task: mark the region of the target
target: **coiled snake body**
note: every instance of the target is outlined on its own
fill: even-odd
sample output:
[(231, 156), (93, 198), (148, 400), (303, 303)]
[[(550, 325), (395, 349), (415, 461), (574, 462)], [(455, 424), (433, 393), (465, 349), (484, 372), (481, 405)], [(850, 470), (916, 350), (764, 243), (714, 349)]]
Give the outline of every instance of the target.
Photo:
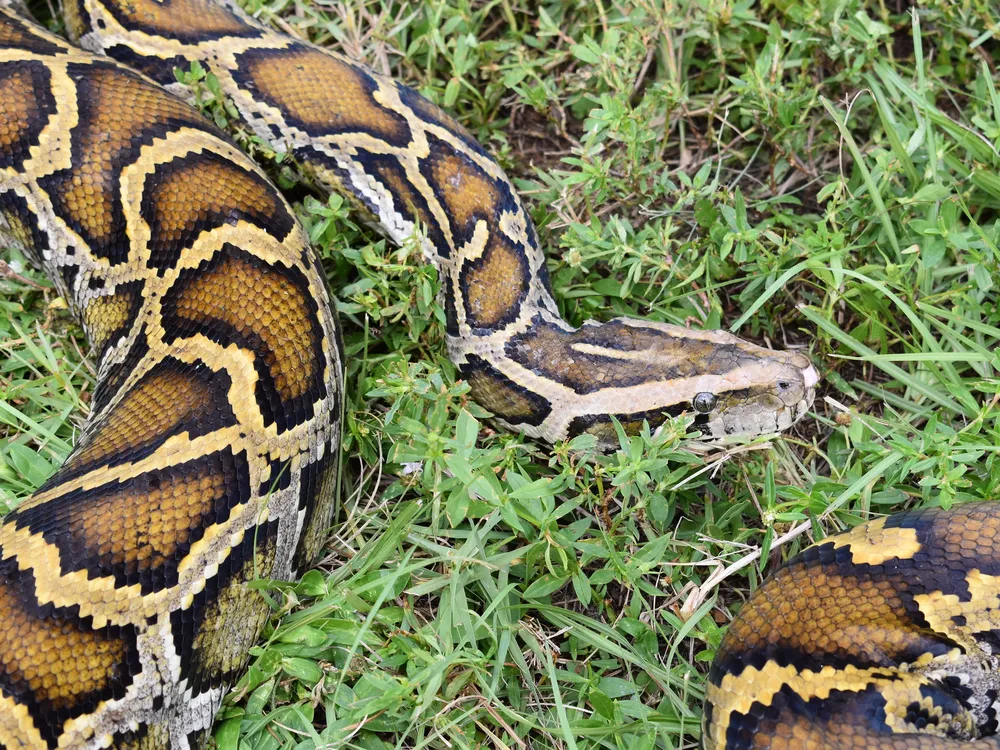
[[(0, 7), (0, 237), (42, 265), (85, 325), (100, 369), (91, 414), (79, 443), (63, 467), (0, 526), (0, 748), (89, 747), (201, 747), (227, 685), (237, 676), (269, 610), (245, 582), (258, 576), (289, 579), (311, 562), (331, 521), (340, 429), (341, 357), (323, 275), (289, 206), (261, 171), (208, 122), (157, 83), (184, 95), (172, 72), (198, 60), (214, 74), (246, 125), (278, 151), (288, 151), (316, 183), (349, 196), (395, 243), (417, 237), (441, 277), (449, 351), (475, 396), (503, 425), (551, 442), (588, 432), (606, 446), (614, 441), (613, 417), (629, 432), (689, 411), (707, 436), (768, 433), (790, 427), (811, 405), (817, 376), (807, 357), (760, 348), (729, 335), (624, 319), (572, 328), (558, 317), (532, 222), (503, 171), (453, 119), (413, 91), (344, 58), (264, 28), (233, 6), (209, 0), (71, 0), (64, 5), (68, 30), (86, 53)], [(965, 554), (969, 528), (985, 537), (993, 517), (982, 509), (978, 526), (960, 513), (904, 517), (827, 541), (765, 586), (730, 632), (710, 679), (706, 743), (713, 747), (804, 747), (851, 726), (857, 736), (902, 728), (973, 733), (992, 720), (994, 686), (985, 633), (993, 610), (968, 602), (993, 585), (986, 555)], [(821, 648), (807, 622), (829, 635), (823, 615), (847, 628), (863, 658)], [(858, 594), (873, 587), (881, 593), (875, 607), (844, 620)], [(954, 564), (936, 578), (889, 572), (947, 560)], [(827, 716), (845, 694), (855, 700), (841, 718)], [(935, 747), (906, 737), (890, 747)], [(952, 681), (948, 701), (932, 688)], [(807, 588), (818, 574), (829, 588)]]

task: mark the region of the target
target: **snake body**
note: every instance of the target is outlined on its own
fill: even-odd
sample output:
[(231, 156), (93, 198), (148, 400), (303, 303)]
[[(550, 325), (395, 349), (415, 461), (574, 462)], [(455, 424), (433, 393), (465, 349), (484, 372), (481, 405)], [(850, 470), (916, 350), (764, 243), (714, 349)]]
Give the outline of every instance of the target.
[(8, 243), (18, 245), (46, 268), (82, 320), (94, 348), (100, 372), (90, 418), (73, 453), (59, 471), (5, 519), (0, 535), (0, 745), (5, 748), (88, 747), (182, 747), (202, 744), (227, 684), (243, 665), (268, 611), (263, 598), (244, 584), (254, 577), (289, 578), (315, 555), (331, 520), (338, 455), (342, 365), (324, 277), (290, 208), (256, 165), (189, 106), (135, 73), (72, 46), (0, 10), (0, 222)]
[[(91, 747), (183, 748), (201, 746), (226, 688), (238, 674), (269, 610), (246, 582), (254, 577), (291, 578), (311, 562), (331, 522), (342, 397), (341, 357), (322, 272), (288, 204), (255, 165), (212, 125), (163, 87), (185, 97), (172, 72), (198, 61), (214, 75), (244, 124), (279, 152), (287, 152), (315, 183), (348, 196), (395, 243), (418, 239), (441, 281), (449, 353), (476, 399), (508, 427), (551, 442), (590, 432), (602, 446), (615, 442), (614, 419), (630, 433), (687, 412), (708, 437), (781, 431), (803, 415), (813, 399), (816, 373), (805, 356), (762, 349), (729, 335), (622, 318), (573, 328), (559, 317), (532, 221), (503, 170), (455, 120), (408, 88), (345, 58), (270, 30), (229, 4), (202, 0), (70, 0), (65, 6), (67, 27), (87, 53), (0, 9), (0, 238), (42, 264), (84, 324), (98, 363), (98, 385), (81, 441), (63, 467), (0, 526), (0, 745), (4, 748)], [(706, 748), (950, 748), (992, 734), (997, 727), (1000, 567), (994, 548), (1000, 512), (991, 504), (906, 513), (860, 526), (805, 550), (759, 588), (730, 627), (709, 675), (703, 741)]]
[(709, 675), (703, 743), (706, 750), (804, 749), (950, 750), (954, 748), (997, 748), (1000, 686), (1000, 559), (995, 542), (1000, 534), (1000, 504), (986, 501), (952, 508), (911, 511), (872, 521), (818, 543), (787, 562), (751, 597), (727, 632)]

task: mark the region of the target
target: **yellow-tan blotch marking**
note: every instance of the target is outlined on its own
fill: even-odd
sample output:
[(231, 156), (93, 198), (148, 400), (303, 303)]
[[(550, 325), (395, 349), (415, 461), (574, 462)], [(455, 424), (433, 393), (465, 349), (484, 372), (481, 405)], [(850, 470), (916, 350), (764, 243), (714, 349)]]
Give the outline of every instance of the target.
[(4, 695), (0, 694), (0, 745), (6, 748), (16, 747), (20, 750), (48, 750), (48, 746), (36, 728), (26, 706), (18, 703)]
[(849, 532), (837, 536), (832, 540), (834, 548), (846, 546), (850, 548), (853, 561), (857, 564), (879, 565), (890, 559), (909, 559), (921, 548), (916, 529), (910, 528), (885, 528), (886, 518), (880, 518), (858, 526)]
[[(981, 573), (977, 568), (968, 572), (965, 578), (968, 589), (968, 595), (960, 596), (939, 591), (918, 595), (914, 597), (928, 623), (934, 630), (945, 633), (956, 631), (955, 622), (957, 618), (963, 623), (962, 630), (972, 633), (986, 633), (1000, 631), (1000, 577)], [(965, 635), (956, 632), (955, 638), (965, 640)]]
[[(781, 666), (775, 662), (768, 662), (761, 668), (747, 667), (739, 677), (728, 675), (724, 677), (720, 686), (709, 688), (726, 696), (723, 703), (728, 711), (743, 714), (748, 713), (755, 701), (769, 706), (773, 698), (785, 685), (792, 688), (797, 695), (807, 701), (813, 698), (826, 699), (832, 690), (849, 691), (859, 691), (871, 685), (891, 682), (893, 678), (885, 675), (883, 669), (858, 669), (850, 665), (841, 670), (826, 668), (817, 672), (809, 670), (799, 671), (793, 666)], [(916, 677), (917, 685), (924, 681)], [(753, 689), (749, 690), (745, 688), (751, 684)]]
[[(952, 717), (922, 692), (933, 682), (921, 672), (931, 666), (931, 659), (923, 659), (920, 670), (902, 673), (886, 668), (861, 669), (848, 665), (841, 669), (826, 667), (819, 671), (806, 670), (800, 671), (793, 666), (782, 666), (771, 660), (761, 668), (747, 667), (740, 676), (726, 675), (719, 686), (709, 685), (708, 697), (722, 717), (714, 729), (715, 733), (706, 746), (712, 750), (723, 749), (730, 715), (749, 715), (755, 704), (770, 706), (782, 690), (789, 691), (804, 701), (828, 699), (833, 691), (859, 694), (871, 688), (877, 688), (885, 700), (885, 722), (892, 731), (903, 732), (915, 731), (916, 727), (905, 720), (914, 705), (923, 706), (928, 714), (941, 718), (941, 726), (928, 725), (927, 732), (944, 737), (944, 730), (952, 721), (970, 737), (975, 730), (967, 711)], [(848, 735), (857, 734), (855, 747), (859, 750), (878, 747), (873, 736), (861, 728), (864, 722), (851, 722), (849, 717), (832, 716), (824, 720), (821, 713), (811, 721), (802, 723), (798, 735), (801, 740), (821, 743), (814, 746), (825, 749), (824, 735), (828, 742), (847, 727), (856, 724), (857, 731), (846, 730)], [(752, 738), (752, 745), (738, 745), (742, 748), (774, 748), (775, 735), (768, 730)], [(779, 728), (777, 739), (789, 739), (788, 731)], [(784, 720), (794, 726), (794, 715), (789, 711)], [(958, 654), (954, 653), (939, 660), (943, 664)], [(779, 743), (776, 747), (796, 748), (801, 746)]]
[(82, 313), (83, 323), (95, 350), (100, 352), (109, 341), (112, 335), (123, 329), (129, 318), (135, 299), (136, 291), (125, 289), (114, 294), (95, 298), (88, 303)]

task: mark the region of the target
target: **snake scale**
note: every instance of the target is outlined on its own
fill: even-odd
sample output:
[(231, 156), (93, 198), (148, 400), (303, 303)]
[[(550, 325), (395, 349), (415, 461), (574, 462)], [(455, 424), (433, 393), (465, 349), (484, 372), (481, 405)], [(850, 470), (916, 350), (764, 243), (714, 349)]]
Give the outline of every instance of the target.
[[(173, 71), (197, 60), (215, 76), (244, 124), (278, 152), (286, 152), (317, 186), (345, 194), (394, 243), (417, 237), (441, 278), (448, 350), (476, 400), (508, 428), (551, 442), (590, 432), (604, 447), (614, 443), (614, 418), (630, 433), (688, 412), (707, 437), (780, 431), (800, 419), (812, 403), (818, 375), (805, 355), (770, 351), (725, 334), (626, 319), (571, 327), (558, 316), (532, 220), (500, 167), (454, 119), (410, 89), (336, 54), (267, 29), (227, 2), (210, 0), (66, 0), (67, 30), (86, 52), (46, 32), (12, 8), (0, 8), (0, 239), (42, 266), (83, 323), (98, 363), (98, 383), (82, 438), (65, 464), (0, 526), (0, 748), (186, 748), (204, 746), (225, 690), (239, 673), (269, 611), (260, 595), (244, 585), (254, 577), (292, 578), (315, 558), (332, 519), (342, 400), (342, 357), (322, 271), (289, 205), (257, 166), (189, 105)], [(995, 729), (998, 680), (992, 653), (1000, 593), (992, 544), (1000, 517), (989, 505), (884, 518), (818, 544), (787, 564), (756, 593), (729, 630), (710, 674), (703, 742), (708, 748), (945, 747)]]

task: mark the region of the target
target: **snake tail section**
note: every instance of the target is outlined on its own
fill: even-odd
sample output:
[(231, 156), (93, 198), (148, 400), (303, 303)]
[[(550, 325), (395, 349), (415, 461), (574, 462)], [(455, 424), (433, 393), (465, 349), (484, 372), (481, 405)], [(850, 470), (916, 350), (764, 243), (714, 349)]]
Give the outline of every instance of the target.
[(707, 750), (935, 750), (1000, 747), (997, 737), (1000, 684), (1000, 561), (996, 541), (1000, 533), (1000, 504), (992, 502), (904, 513), (872, 521), (810, 547), (782, 567), (755, 592), (726, 633), (709, 675), (705, 708), (703, 746)]
[(79, 444), (59, 471), (6, 518), (0, 530), (0, 746), (7, 750), (61, 747), (200, 747), (227, 687), (240, 673), (270, 611), (260, 594), (244, 585), (255, 577), (287, 579), (312, 560), (330, 523), (339, 434), (341, 359), (323, 275), (289, 206), (254, 163), (194, 110), (155, 84), (108, 59), (83, 52), (0, 8), (0, 242), (19, 247), (43, 266), (81, 319), (98, 358), (99, 382)]
[[(782, 431), (801, 418), (812, 403), (818, 378), (807, 356), (764, 349), (722, 332), (704, 332), (627, 318), (573, 328), (560, 318), (550, 288), (544, 255), (528, 212), (502, 169), (457, 121), (411, 89), (346, 58), (262, 26), (231, 4), (205, 0), (70, 0), (65, 4), (69, 29), (84, 47), (109, 55), (186, 96), (173, 71), (197, 61), (214, 75), (246, 125), (277, 151), (291, 154), (316, 184), (352, 197), (391, 240), (401, 244), (417, 234), (441, 278), (450, 354), (480, 404), (492, 411), (504, 426), (552, 442), (590, 432), (606, 448), (617, 444), (612, 417), (620, 421), (628, 433), (637, 433), (645, 420), (655, 429), (672, 416), (695, 412), (697, 428), (708, 437)], [(695, 409), (693, 399), (704, 392), (699, 403), (708, 408)]]

